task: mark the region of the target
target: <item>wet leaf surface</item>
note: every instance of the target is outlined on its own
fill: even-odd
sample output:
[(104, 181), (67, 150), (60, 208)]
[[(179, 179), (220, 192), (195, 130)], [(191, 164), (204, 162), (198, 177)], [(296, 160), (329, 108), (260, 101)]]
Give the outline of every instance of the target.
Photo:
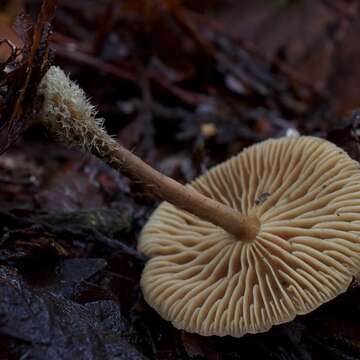
[(111, 300), (96, 301), (81, 305), (45, 289), (38, 291), (31, 291), (17, 274), (4, 266), (0, 270), (0, 289), (1, 295), (0, 306), (1, 328), (3, 333), (27, 344), (28, 349), (26, 353), (29, 358), (40, 359), (101, 359), (116, 358), (120, 359), (143, 358), (126, 340), (122, 339), (122, 335), (127, 329), (126, 321), (122, 318), (119, 306)]

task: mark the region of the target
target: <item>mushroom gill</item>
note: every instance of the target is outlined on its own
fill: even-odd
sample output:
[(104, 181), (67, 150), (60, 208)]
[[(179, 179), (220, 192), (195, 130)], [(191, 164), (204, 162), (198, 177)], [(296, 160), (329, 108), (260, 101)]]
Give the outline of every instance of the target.
[(346, 290), (355, 274), (360, 270), (360, 179), (359, 164), (351, 159), (344, 151), (328, 141), (313, 137), (272, 139), (248, 148), (235, 157), (215, 167), (189, 185), (205, 195), (235, 209), (244, 215), (258, 218), (260, 225), (260, 230), (256, 238), (245, 242), (217, 227), (165, 202), (155, 211), (142, 231), (139, 242), (139, 250), (151, 258), (146, 265), (141, 280), (141, 285), (146, 301), (164, 318), (172, 322), (175, 327), (200, 334), (239, 337), (247, 333), (266, 332), (271, 326), (292, 320), (296, 315), (308, 313)]

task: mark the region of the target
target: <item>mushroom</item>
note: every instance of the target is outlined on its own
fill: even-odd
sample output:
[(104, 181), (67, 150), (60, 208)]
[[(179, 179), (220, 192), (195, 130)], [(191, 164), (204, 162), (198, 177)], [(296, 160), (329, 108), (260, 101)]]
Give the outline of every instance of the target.
[(81, 88), (69, 79), (60, 68), (51, 67), (44, 77), (39, 88), (43, 101), (41, 120), (50, 133), (65, 144), (90, 152), (144, 187), (147, 192), (167, 201), (158, 208), (144, 228), (140, 237), (139, 250), (151, 258), (145, 267), (141, 281), (145, 298), (164, 318), (169, 320), (178, 328), (205, 335), (235, 336), (266, 331), (273, 325), (289, 321), (299, 314), (307, 313), (345, 291), (360, 268), (360, 180), (359, 165), (343, 151), (330, 142), (314, 137), (289, 137), (278, 140), (269, 140), (249, 148), (236, 157), (214, 168), (188, 186), (184, 186), (158, 172), (122, 146), (106, 132), (92, 105)]
[(162, 203), (151, 217), (141, 233), (138, 250), (150, 257), (142, 274), (141, 285), (146, 301), (165, 319), (170, 321), (176, 328), (203, 335), (231, 336), (238, 337), (248, 333), (266, 332), (274, 325), (290, 321), (298, 314), (306, 314), (345, 291), (360, 268), (360, 180), (359, 165), (337, 146), (323, 139), (303, 136), (268, 140), (248, 148), (235, 157), (213, 168), (188, 186), (248, 217), (257, 218), (261, 224), (257, 235), (240, 239), (218, 227), (166, 202)]

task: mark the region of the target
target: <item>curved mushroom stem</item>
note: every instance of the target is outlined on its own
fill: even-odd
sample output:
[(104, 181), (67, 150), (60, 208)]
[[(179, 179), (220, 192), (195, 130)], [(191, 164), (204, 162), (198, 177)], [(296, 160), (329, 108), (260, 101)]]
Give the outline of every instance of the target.
[(182, 185), (174, 180), (162, 174), (147, 164), (138, 157), (111, 138), (102, 127), (102, 121), (96, 118), (96, 113), (86, 98), (84, 92), (64, 74), (61, 69), (52, 67), (45, 76), (42, 82), (40, 91), (44, 97), (42, 120), (50, 132), (67, 145), (79, 147), (86, 151), (91, 153), (103, 160), (113, 168), (120, 171), (134, 181), (139, 183), (149, 192), (157, 197), (193, 214), (222, 228), (235, 236), (240, 241), (251, 241), (255, 239), (259, 231), (260, 224), (258, 219), (254, 217), (246, 217), (239, 212), (214, 200), (203, 195), (191, 187)]
[(233, 235), (238, 239), (242, 241), (253, 241), (258, 233), (260, 224), (257, 218), (244, 216), (239, 212), (212, 199), (203, 195), (191, 187), (185, 186), (170, 178), (162, 174), (147, 164), (138, 157), (123, 147), (106, 134), (106, 136), (94, 136), (92, 153), (106, 162), (113, 168), (118, 170), (128, 177), (132, 180), (142, 185), (146, 190), (162, 200), (165, 200), (177, 207), (187, 211), (222, 228)]

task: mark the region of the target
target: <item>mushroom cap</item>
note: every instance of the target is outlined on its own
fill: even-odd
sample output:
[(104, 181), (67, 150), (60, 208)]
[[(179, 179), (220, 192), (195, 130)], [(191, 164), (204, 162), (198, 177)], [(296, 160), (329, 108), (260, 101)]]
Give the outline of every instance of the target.
[(142, 275), (141, 285), (145, 299), (163, 318), (170, 320), (175, 327), (203, 335), (233, 336), (239, 337), (247, 333), (266, 332), (273, 325), (290, 321), (298, 314), (306, 314), (345, 291), (360, 268), (360, 179), (359, 164), (351, 159), (344, 151), (325, 139), (305, 137), (273, 139), (251, 146), (233, 158), (215, 167), (194, 181), (191, 185), (203, 194), (236, 209), (244, 215), (256, 215), (260, 221), (260, 230), (255, 240), (250, 242), (242, 242), (220, 228), (196, 217), (165, 202), (155, 211), (142, 231), (139, 242), (139, 250), (151, 258), (146, 265)]

